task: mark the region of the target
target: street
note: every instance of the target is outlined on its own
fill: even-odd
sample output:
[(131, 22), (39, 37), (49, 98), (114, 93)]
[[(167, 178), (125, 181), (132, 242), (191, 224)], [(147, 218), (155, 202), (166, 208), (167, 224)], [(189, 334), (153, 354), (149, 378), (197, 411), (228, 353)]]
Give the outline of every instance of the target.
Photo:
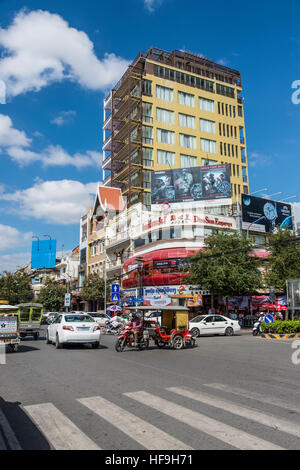
[(127, 350), (118, 354), (114, 349), (115, 336), (102, 335), (100, 348), (94, 351), (88, 346), (75, 345), (59, 350), (45, 342), (45, 326), (38, 342), (28, 338), (22, 342), (18, 353), (7, 353), (7, 365), (1, 365), (0, 408), (22, 449), (102, 449), (106, 450), (179, 449), (300, 449), (299, 366), (293, 365), (291, 341), (266, 340), (244, 332), (233, 337), (212, 336), (198, 338), (196, 348), (177, 351), (152, 347), (147, 351)]

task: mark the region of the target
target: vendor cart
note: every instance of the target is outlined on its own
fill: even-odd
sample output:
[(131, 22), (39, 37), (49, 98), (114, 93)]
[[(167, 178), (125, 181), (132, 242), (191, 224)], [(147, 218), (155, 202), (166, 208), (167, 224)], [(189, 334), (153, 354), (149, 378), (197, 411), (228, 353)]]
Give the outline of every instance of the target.
[(16, 352), (18, 350), (18, 346), (20, 342), (19, 329), (18, 311), (18, 307), (13, 306), (6, 304), (0, 304), (0, 345), (8, 345), (12, 351)]

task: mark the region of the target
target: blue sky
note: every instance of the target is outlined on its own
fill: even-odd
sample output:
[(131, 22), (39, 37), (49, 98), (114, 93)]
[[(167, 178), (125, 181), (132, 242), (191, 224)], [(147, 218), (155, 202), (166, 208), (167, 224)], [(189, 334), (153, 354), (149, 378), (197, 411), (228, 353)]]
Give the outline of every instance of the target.
[(7, 91), (6, 103), (0, 104), (0, 271), (25, 264), (29, 257), (32, 235), (49, 235), (57, 240), (58, 249), (71, 249), (78, 244), (79, 219), (92, 196), (96, 182), (100, 181), (102, 102), (110, 87), (117, 81), (127, 65), (139, 52), (153, 46), (168, 50), (183, 49), (202, 54), (211, 59), (241, 71), (243, 83), (250, 186), (251, 191), (267, 187), (269, 195), (282, 190), (282, 197), (297, 195), (296, 201), (300, 201), (298, 177), (300, 106), (292, 103), (292, 82), (299, 79), (300, 36), (299, 25), (300, 1), (292, 0), (287, 3), (266, 0), (247, 2), (232, 0), (228, 2), (217, 0), (213, 3), (187, 0), (133, 0), (108, 2), (100, 0), (36, 1), (0, 0), (0, 79), (6, 83)]

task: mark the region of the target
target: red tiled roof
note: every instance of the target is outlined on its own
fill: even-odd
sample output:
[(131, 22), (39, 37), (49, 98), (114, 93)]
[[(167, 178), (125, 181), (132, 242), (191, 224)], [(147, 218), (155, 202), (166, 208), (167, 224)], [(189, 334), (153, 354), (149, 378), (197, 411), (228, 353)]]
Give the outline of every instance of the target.
[(118, 188), (109, 187), (103, 186), (99, 186), (98, 189), (99, 202), (103, 210), (114, 211), (121, 211), (125, 208), (125, 204), (122, 195), (121, 190)]

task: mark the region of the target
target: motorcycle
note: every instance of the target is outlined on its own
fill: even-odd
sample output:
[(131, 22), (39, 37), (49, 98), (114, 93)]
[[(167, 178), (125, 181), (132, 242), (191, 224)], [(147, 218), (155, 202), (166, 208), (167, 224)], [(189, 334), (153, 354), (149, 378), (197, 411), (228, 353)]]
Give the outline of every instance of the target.
[(261, 323), (262, 322), (258, 321), (254, 323), (253, 328), (253, 336), (261, 335), (262, 333), (261, 327)]
[(115, 335), (120, 334), (123, 328), (123, 324), (121, 323), (119, 323), (115, 325), (112, 324), (112, 322), (107, 322), (105, 326), (106, 332), (106, 334), (113, 334)]
[(144, 330), (138, 333), (138, 342), (136, 346), (135, 346), (133, 334), (131, 331), (132, 328), (131, 325), (126, 325), (122, 331), (115, 344), (115, 348), (117, 352), (121, 352), (124, 351), (125, 347), (133, 348), (137, 347), (140, 351), (149, 347), (149, 334), (148, 330)]

